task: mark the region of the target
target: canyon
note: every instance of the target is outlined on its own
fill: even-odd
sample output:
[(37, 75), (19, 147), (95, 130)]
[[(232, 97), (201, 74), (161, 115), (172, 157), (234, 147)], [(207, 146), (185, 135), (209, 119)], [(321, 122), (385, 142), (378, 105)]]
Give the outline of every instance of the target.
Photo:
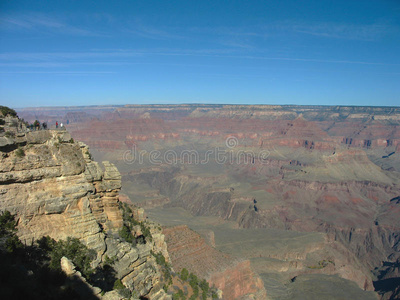
[[(7, 200), (16, 198), (18, 184), (38, 181), (32, 188), (38, 196), (44, 194), (42, 178), (49, 178), (46, 187), (64, 180), (69, 189), (61, 192), (55, 188), (47, 193), (52, 197), (46, 202), (28, 198), (27, 202), (5, 204), (21, 214), (21, 238), (28, 240), (44, 234), (54, 235), (59, 225), (76, 224), (76, 235), (103, 253), (101, 233), (88, 221), (79, 221), (86, 208), (90, 207), (92, 220), (108, 230), (122, 226), (116, 199), (121, 187), (121, 197), (143, 208), (150, 219), (161, 224), (172, 265), (177, 272), (185, 268), (218, 287), (229, 300), (250, 297), (254, 299), (343, 299), (395, 299), (399, 296), (400, 214), (400, 107), (291, 106), (182, 104), (178, 105), (143, 105), (36, 108), (19, 109), (18, 113), (24, 120), (46, 122), (52, 128), (56, 122), (65, 124), (69, 132), (51, 131), (32, 132), (21, 138), (21, 145), (34, 145), (45, 157), (20, 164), (3, 157), (1, 179), (14, 189), (7, 190)], [(48, 134), (59, 134), (62, 142), (58, 152), (66, 154), (73, 163), (52, 163), (53, 152), (46, 154), (43, 142), (58, 139)], [(86, 146), (66, 143), (71, 137), (88, 145), (96, 161), (105, 160), (104, 171), (99, 171), (99, 164), (89, 159)], [(76, 208), (67, 205), (61, 194), (76, 201)], [(78, 153), (63, 149), (67, 146), (82, 150)], [(83, 195), (83, 189), (97, 191)], [(55, 226), (43, 226), (43, 219)], [(4, 142), (4, 147), (15, 147)], [(26, 167), (36, 171), (25, 172)]]

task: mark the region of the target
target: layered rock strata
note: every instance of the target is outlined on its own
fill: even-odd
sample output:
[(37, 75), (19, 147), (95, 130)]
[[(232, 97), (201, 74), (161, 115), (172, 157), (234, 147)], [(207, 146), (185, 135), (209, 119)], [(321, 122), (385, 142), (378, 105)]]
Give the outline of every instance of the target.
[(171, 261), (175, 270), (179, 271), (185, 268), (198, 276), (205, 277), (211, 286), (215, 285), (218, 289), (222, 290), (224, 299), (242, 299), (246, 298), (255, 299), (266, 299), (266, 292), (262, 280), (252, 271), (249, 260), (239, 260), (227, 254), (221, 252), (208, 245), (201, 236), (184, 225), (163, 229), (165, 235), (169, 253), (171, 254)]
[[(17, 118), (7, 121), (5, 133), (0, 136), (0, 211), (7, 210), (16, 215), (18, 223), (18, 235), (25, 244), (30, 244), (43, 236), (49, 236), (57, 240), (73, 237), (79, 239), (90, 248), (97, 252), (97, 257), (92, 266), (97, 267), (106, 257), (113, 257), (116, 261), (114, 265), (117, 275), (124, 285), (137, 296), (145, 296), (151, 299), (171, 299), (162, 288), (163, 283), (160, 268), (151, 252), (157, 253), (162, 252), (168, 260), (168, 254), (161, 231), (154, 225), (147, 224), (154, 239), (142, 245), (134, 246), (121, 240), (117, 234), (123, 223), (122, 214), (119, 208), (119, 193), (121, 186), (121, 175), (113, 164), (106, 161), (101, 165), (92, 160), (88, 147), (84, 144), (75, 142), (66, 130), (48, 130), (28, 131)], [(120, 299), (116, 292), (106, 293), (106, 299)], [(98, 288), (93, 288), (98, 295)], [(64, 266), (68, 264), (64, 258)], [(17, 126), (7, 126), (12, 123)]]

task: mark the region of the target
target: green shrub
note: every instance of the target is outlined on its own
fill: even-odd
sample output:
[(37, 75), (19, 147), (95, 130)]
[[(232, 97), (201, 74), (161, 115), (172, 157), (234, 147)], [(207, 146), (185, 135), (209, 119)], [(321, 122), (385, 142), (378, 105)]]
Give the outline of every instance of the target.
[(15, 137), (15, 133), (11, 131), (7, 131), (5, 134), (5, 137), (10, 138), (11, 138)]
[(117, 279), (114, 284), (114, 285), (113, 289), (118, 291), (118, 294), (127, 299), (129, 299), (131, 297), (131, 293), (129, 289), (125, 287), (120, 279)]
[(207, 293), (203, 292), (202, 295), (202, 300), (206, 300), (207, 298)]
[(11, 253), (16, 252), (14, 251), (23, 247), (23, 245), (16, 234), (17, 229), (16, 228), (17, 223), (15, 219), (15, 215), (12, 215), (9, 211), (5, 211), (1, 213), (0, 218), (0, 238), (6, 239), (5, 240), (5, 250), (9, 253)]
[(150, 241), (152, 241), (152, 235), (149, 227), (147, 227), (143, 222), (140, 222), (139, 226), (140, 225), (143, 236)]
[(9, 115), (13, 117), (17, 117), (17, 114), (15, 110), (5, 106), (0, 106), (0, 110), (3, 115), (4, 116), (5, 116)]
[[(132, 211), (129, 206), (125, 203), (120, 203), (120, 209), (122, 209), (122, 215), (124, 223), (124, 225), (129, 231), (132, 230), (133, 226), (139, 225), (141, 229), (142, 235), (144, 236), (145, 240), (152, 241), (152, 235), (149, 227), (145, 225), (145, 223), (144, 222), (140, 222), (134, 219), (132, 215)], [(125, 237), (129, 237), (126, 234), (126, 229), (122, 229), (125, 231), (122, 233)], [(138, 243), (145, 243), (140, 240), (137, 240)], [(124, 239), (129, 242), (130, 242), (130, 238), (129, 240)], [(120, 235), (121, 236), (121, 232)]]
[(60, 262), (62, 257), (64, 256), (71, 260), (79, 271), (88, 279), (94, 271), (90, 265), (91, 261), (95, 258), (95, 251), (87, 248), (84, 244), (81, 243), (79, 239), (75, 238), (68, 237), (67, 240), (61, 240), (57, 242), (53, 239), (47, 236), (39, 240), (38, 243), (41, 248), (46, 250), (49, 254), (50, 258), (50, 268), (56, 270), (60, 270), (61, 268)]
[(172, 272), (170, 264), (166, 262), (165, 258), (161, 252), (159, 253), (154, 253), (152, 250), (151, 253), (155, 258), (158, 265), (161, 266), (164, 277), (165, 282), (169, 283), (167, 284), (172, 284), (172, 277), (171, 272)]
[(119, 231), (119, 236), (124, 240), (127, 242), (132, 243), (135, 239), (131, 232), (130, 228), (127, 227), (129, 226), (124, 225), (123, 226)]
[(199, 284), (200, 287), (203, 292), (203, 294), (208, 294), (209, 290), (209, 284), (204, 278)]
[(189, 278), (189, 283), (191, 286), (193, 288), (198, 285), (198, 279), (196, 275), (192, 273), (190, 273)]
[(184, 281), (186, 281), (188, 279), (189, 273), (187, 269), (185, 268), (184, 267), (181, 271), (181, 273), (180, 278)]
[(114, 264), (117, 261), (117, 257), (115, 256), (111, 258), (107, 255), (105, 255), (104, 261), (104, 265), (106, 265), (110, 266)]
[(198, 287), (199, 282), (197, 276), (194, 274), (190, 273), (189, 278), (189, 283), (193, 290), (193, 295), (195, 295), (196, 299), (199, 293), (199, 285)]
[[(65, 241), (56, 241), (49, 237), (43, 237), (31, 245), (23, 245), (16, 234), (16, 221), (14, 216), (7, 211), (0, 214), (0, 257), (2, 262), (0, 270), (0, 287), (2, 299), (79, 299), (81, 298), (77, 291), (80, 287), (73, 284), (61, 270), (60, 261), (62, 256), (65, 256), (72, 260), (77, 268), (83, 275), (87, 276), (90, 267), (87, 263), (90, 259), (94, 258), (94, 251), (86, 248), (79, 240), (70, 238)], [(91, 284), (99, 287), (106, 292), (111, 290), (116, 279), (116, 272), (113, 268), (109, 267), (102, 269), (98, 266), (94, 273), (88, 279)], [(127, 289), (122, 289), (123, 293), (130, 296), (130, 291)], [(94, 299), (94, 297), (88, 297), (84, 299)], [(49, 264), (53, 265), (52, 269)]]
[(141, 223), (134, 219), (132, 215), (133, 213), (130, 207), (125, 203), (121, 203), (120, 201), (120, 209), (122, 209), (123, 216), (123, 220), (125, 224), (128, 224), (133, 226), (138, 225)]
[(117, 290), (118, 289), (124, 289), (125, 287), (120, 279), (117, 279), (114, 284), (113, 289)]
[(18, 157), (20, 158), (25, 156), (25, 153), (23, 149), (22, 148), (18, 148), (15, 153), (17, 157)]
[(172, 300), (180, 300), (181, 298), (178, 293), (176, 293), (172, 295)]
[(155, 252), (152, 253), (153, 255), (156, 259), (156, 263), (162, 266), (166, 266), (167, 263), (166, 262), (165, 258), (162, 253), (153, 253)]
[(0, 216), (0, 237), (3, 237), (14, 233), (17, 231), (16, 227), (17, 223), (15, 220), (15, 215), (12, 215), (9, 211), (5, 210), (7, 211), (2, 212)]
[(177, 292), (172, 295), (172, 299), (175, 300), (185, 300), (186, 298), (182, 290), (180, 289), (178, 289), (178, 292)]

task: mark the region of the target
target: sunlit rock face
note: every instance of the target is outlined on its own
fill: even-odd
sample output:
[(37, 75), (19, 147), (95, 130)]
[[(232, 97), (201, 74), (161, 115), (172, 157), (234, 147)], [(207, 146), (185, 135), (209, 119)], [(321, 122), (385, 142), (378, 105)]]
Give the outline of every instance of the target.
[[(65, 131), (44, 130), (28, 132), (15, 141), (15, 150), (2, 152), (0, 178), (3, 186), (1, 208), (17, 214), (20, 239), (28, 244), (44, 235), (48, 235), (56, 239), (64, 239), (68, 236), (75, 237), (85, 241), (89, 245), (100, 253), (105, 250), (104, 239), (100, 226), (106, 229), (119, 229), (122, 225), (122, 218), (118, 208), (118, 193), (121, 187), (121, 178), (119, 173), (113, 165), (108, 162), (104, 162), (103, 169), (89, 158), (89, 149), (83, 144), (74, 142), (69, 133)], [(24, 155), (18, 155), (19, 151)]]
[[(146, 244), (134, 246), (120, 239), (117, 235), (123, 224), (122, 212), (119, 207), (119, 192), (121, 188), (121, 175), (115, 165), (105, 160), (100, 164), (92, 160), (88, 147), (83, 143), (74, 141), (66, 130), (44, 130), (28, 131), (19, 119), (13, 117), (6, 125), (6, 130), (0, 138), (0, 211), (7, 210), (16, 215), (19, 238), (28, 245), (44, 236), (49, 236), (57, 240), (73, 237), (79, 239), (90, 248), (96, 250), (97, 258), (92, 263), (93, 267), (99, 266), (106, 257), (113, 257), (116, 261), (113, 266), (117, 276), (130, 291), (136, 291), (136, 295), (156, 299), (170, 299), (163, 289), (163, 284), (161, 272), (152, 253), (162, 253), (169, 260), (167, 249), (161, 229), (149, 222), (148, 227), (154, 238)], [(71, 276), (76, 273), (65, 257), (61, 261), (64, 272)], [(116, 291), (105, 293), (104, 299), (121, 299)], [(134, 209), (133, 213), (140, 222), (144, 220), (142, 209)], [(99, 298), (101, 289), (89, 286)], [(87, 282), (81, 277), (81, 281)]]

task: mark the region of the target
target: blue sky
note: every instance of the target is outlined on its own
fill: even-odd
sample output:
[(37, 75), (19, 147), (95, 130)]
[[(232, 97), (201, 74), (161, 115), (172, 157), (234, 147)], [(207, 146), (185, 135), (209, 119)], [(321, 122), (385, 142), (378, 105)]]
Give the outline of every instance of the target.
[(73, 1), (32, 1), (0, 0), (0, 104), (14, 107), (119, 104), (177, 103), (287, 104), (356, 105), (400, 105), (400, 0), (379, 0), (237, 1), (165, 1)]

